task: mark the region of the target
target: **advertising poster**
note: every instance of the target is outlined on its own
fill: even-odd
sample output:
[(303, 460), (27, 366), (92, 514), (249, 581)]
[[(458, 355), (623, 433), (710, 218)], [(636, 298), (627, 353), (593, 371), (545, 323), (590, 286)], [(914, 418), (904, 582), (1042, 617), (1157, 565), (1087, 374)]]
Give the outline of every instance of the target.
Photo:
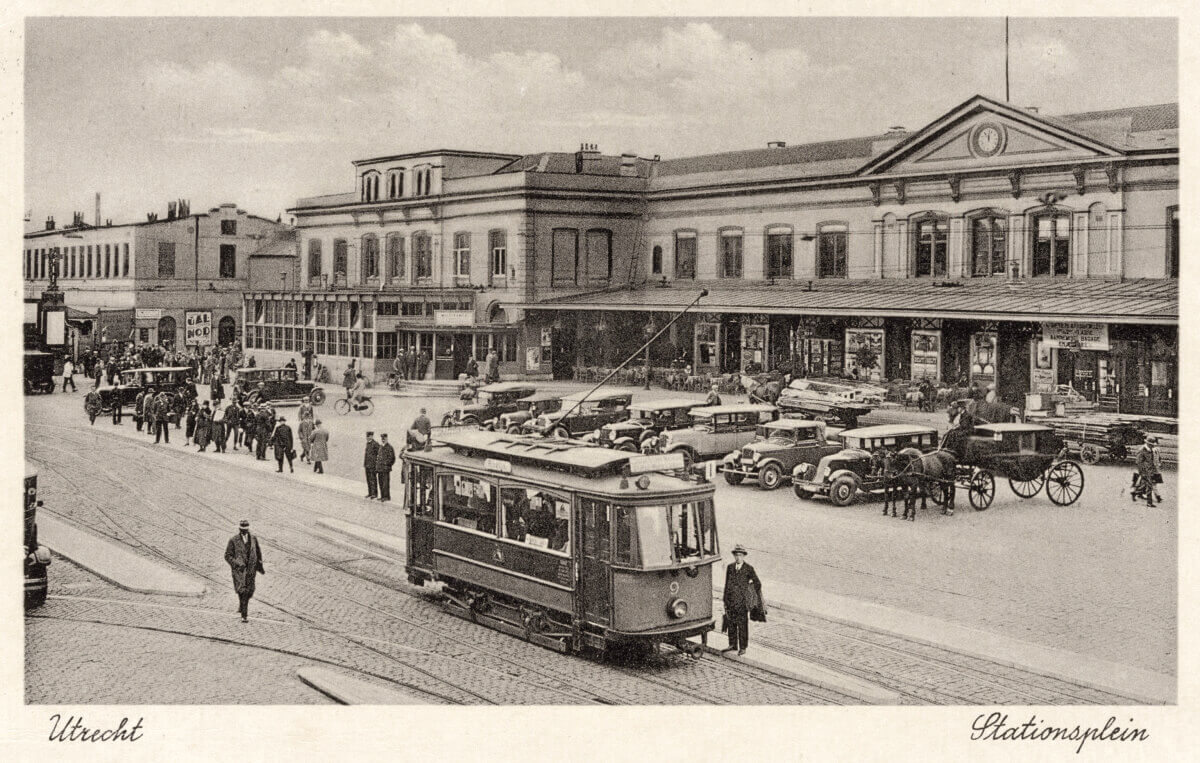
[[(874, 381), (881, 381), (884, 362), (884, 329), (847, 328), (845, 332), (845, 366), (849, 374), (855, 378)], [(874, 357), (874, 363), (866, 366), (861, 362), (867, 353), (862, 348), (867, 348)]]
[(190, 311), (185, 313), (185, 345), (212, 345), (212, 311)]

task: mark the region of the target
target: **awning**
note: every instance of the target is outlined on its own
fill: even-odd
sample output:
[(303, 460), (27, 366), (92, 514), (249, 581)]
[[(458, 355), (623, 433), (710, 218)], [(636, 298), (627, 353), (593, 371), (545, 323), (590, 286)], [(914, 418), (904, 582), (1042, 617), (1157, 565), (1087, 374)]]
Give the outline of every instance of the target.
[(1072, 279), (1025, 279), (1013, 281), (982, 278), (935, 281), (928, 279), (896, 279), (791, 281), (770, 285), (766, 283), (674, 282), (663, 288), (653, 284), (638, 288), (589, 293), (537, 302), (507, 303), (503, 306), (532, 310), (675, 312), (690, 304), (704, 287), (710, 292), (693, 308), (696, 312), (995, 320), (1122, 323), (1174, 325), (1178, 323), (1178, 281), (1174, 279), (1142, 279), (1119, 281)]

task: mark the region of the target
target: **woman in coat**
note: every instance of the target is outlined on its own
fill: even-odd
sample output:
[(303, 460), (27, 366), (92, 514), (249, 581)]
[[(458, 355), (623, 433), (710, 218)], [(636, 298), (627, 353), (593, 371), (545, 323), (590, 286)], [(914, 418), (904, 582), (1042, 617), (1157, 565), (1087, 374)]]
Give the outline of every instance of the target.
[(195, 443), (199, 446), (199, 452), (205, 452), (211, 440), (211, 424), (212, 412), (208, 402), (206, 400), (198, 412), (196, 418), (196, 422), (193, 439)]
[(192, 400), (187, 406), (186, 413), (185, 445), (190, 443), (194, 437), (198, 413), (199, 413), (199, 406), (196, 400)]
[(322, 425), (321, 420), (316, 420), (311, 434), (309, 450), (309, 456), (313, 463), (313, 470), (317, 473), (324, 473), (323, 466), (323, 462), (329, 459), (328, 448), (329, 433)]

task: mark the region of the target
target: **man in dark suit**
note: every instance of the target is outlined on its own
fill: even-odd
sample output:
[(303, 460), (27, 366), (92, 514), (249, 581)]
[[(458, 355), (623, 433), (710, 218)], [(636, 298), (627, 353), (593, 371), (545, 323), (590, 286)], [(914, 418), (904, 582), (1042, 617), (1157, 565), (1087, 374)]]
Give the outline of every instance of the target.
[(382, 433), (378, 453), (376, 469), (376, 476), (378, 487), (378, 497), (381, 502), (390, 501), (390, 473), (395, 462), (395, 452), (393, 447), (388, 441), (387, 433)]
[(739, 544), (732, 551), (735, 562), (728, 565), (724, 590), (723, 601), (728, 622), (729, 647), (725, 651), (737, 649), (739, 655), (744, 655), (748, 645), (748, 623), (751, 610), (761, 607), (762, 601), (761, 583), (753, 567), (744, 561), (748, 551)]
[(368, 431), (366, 434), (367, 439), (365, 449), (363, 462), (368, 492), (366, 498), (377, 498), (378, 494), (377, 485), (378, 485), (376, 471), (378, 463), (379, 451), (379, 445), (374, 439), (373, 431)]
[(248, 604), (255, 591), (255, 580), (257, 573), (265, 574), (262, 558), (262, 553), (257, 538), (250, 534), (248, 520), (243, 519), (239, 524), (239, 533), (228, 541), (225, 553), (225, 559), (230, 566), (235, 589), (239, 599), (239, 611), (243, 622), (248, 622)]
[(276, 427), (271, 437), (271, 442), (274, 450), (273, 454), (277, 463), (277, 472), (282, 472), (284, 458), (288, 461), (289, 472), (294, 472), (293, 463), (293, 451), (294, 445), (293, 434), (284, 417), (280, 416)]

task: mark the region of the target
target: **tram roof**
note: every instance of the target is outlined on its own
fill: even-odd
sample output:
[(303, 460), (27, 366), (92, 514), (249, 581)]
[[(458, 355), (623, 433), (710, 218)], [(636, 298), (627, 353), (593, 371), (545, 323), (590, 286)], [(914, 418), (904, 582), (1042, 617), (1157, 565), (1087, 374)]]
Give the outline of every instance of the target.
[(535, 466), (564, 468), (582, 473), (615, 474), (629, 461), (630, 453), (566, 440), (533, 437), (457, 427), (434, 430), (433, 441), (448, 445), (457, 452), (477, 453), (486, 456)]

